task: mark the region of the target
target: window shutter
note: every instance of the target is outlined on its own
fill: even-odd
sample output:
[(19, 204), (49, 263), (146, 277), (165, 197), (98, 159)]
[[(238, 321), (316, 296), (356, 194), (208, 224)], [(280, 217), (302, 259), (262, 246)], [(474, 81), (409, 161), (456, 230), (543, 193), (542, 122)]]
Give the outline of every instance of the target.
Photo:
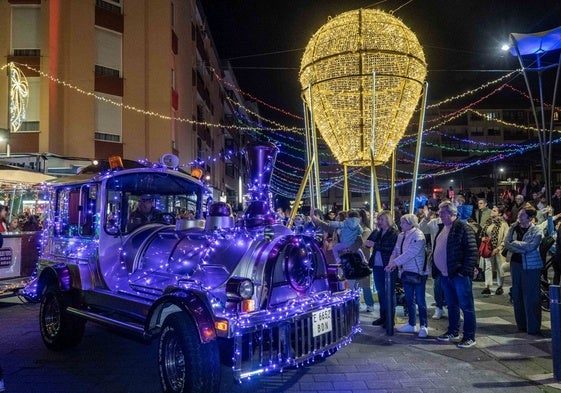
[(40, 8), (36, 7), (12, 7), (12, 49), (40, 49)]
[(96, 28), (96, 65), (119, 71), (119, 73), (122, 69), (122, 53), (121, 49), (122, 45), (122, 36), (117, 33), (111, 32), (107, 30)]

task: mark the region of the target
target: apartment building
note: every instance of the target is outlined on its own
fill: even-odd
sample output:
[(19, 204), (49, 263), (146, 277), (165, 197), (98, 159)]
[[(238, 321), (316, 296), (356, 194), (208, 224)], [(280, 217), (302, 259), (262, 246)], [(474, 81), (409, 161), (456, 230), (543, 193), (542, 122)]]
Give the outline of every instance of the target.
[[(5, 156), (8, 148), (12, 158), (24, 154), (38, 154), (92, 159), (118, 155), (128, 159), (146, 158), (155, 162), (165, 153), (177, 154), (182, 164), (200, 160), (218, 197), (238, 194), (239, 159), (209, 160), (220, 156), (227, 145), (243, 143), (238, 134), (216, 125), (232, 123), (236, 112), (225, 98), (243, 99), (228, 91), (222, 82), (223, 71), (199, 0), (0, 0), (0, 52), (5, 55), (0, 67), (13, 61), (28, 80), (29, 94), (25, 118), (17, 130), (11, 125), (9, 111), (0, 111), (0, 129), (4, 129), (4, 142), (0, 143), (0, 156)], [(7, 69), (0, 78), (0, 108), (9, 108), (9, 77)]]

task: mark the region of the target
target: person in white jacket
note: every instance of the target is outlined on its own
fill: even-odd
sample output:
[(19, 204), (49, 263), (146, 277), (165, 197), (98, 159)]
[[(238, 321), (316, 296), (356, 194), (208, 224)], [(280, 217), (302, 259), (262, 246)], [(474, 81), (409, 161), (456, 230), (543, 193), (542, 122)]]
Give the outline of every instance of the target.
[(416, 313), (415, 304), (417, 304), (419, 315), (420, 324), (419, 331), (419, 338), (426, 338), (428, 335), (428, 322), (427, 309), (425, 297), (425, 290), (428, 273), (425, 261), (426, 257), (425, 246), (425, 236), (419, 228), (418, 217), (413, 214), (406, 214), (401, 217), (400, 222), (402, 231), (399, 235), (388, 265), (385, 270), (391, 272), (397, 267), (400, 269), (402, 275), (406, 272), (411, 272), (421, 275), (420, 283), (416, 284), (403, 283), (405, 298), (408, 310), (408, 323), (396, 329), (399, 332), (413, 333), (417, 331), (416, 326)]

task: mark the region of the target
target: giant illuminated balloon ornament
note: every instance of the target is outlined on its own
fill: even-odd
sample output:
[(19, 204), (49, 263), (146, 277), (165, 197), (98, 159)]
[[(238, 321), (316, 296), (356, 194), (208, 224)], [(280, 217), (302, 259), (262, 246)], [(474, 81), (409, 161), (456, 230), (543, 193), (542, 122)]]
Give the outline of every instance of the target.
[(426, 65), (423, 50), (414, 33), (399, 19), (383, 11), (370, 9), (360, 9), (341, 14), (327, 22), (313, 36), (307, 46), (301, 62), (300, 77), (305, 102), (311, 108), (314, 121), (339, 163), (351, 166), (369, 166), (371, 162), (370, 148), (373, 142), (375, 166), (386, 162), (404, 133), (418, 102), (426, 75)]
[(382, 164), (388, 160), (404, 133), (421, 95), (426, 75), (426, 63), (422, 48), (413, 32), (399, 19), (383, 11), (370, 9), (360, 9), (341, 14), (330, 20), (315, 33), (307, 45), (302, 59), (299, 77), (302, 88), (302, 95), (310, 113), (311, 121), (316, 126), (339, 163), (345, 166), (370, 166)]

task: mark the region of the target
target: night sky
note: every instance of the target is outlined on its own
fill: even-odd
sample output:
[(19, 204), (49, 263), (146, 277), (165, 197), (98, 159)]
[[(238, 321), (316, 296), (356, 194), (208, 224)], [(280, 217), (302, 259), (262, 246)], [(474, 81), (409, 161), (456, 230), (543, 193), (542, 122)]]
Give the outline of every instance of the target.
[[(561, 26), (561, 0), (392, 0), (375, 2), (370, 0), (208, 0), (203, 2), (211, 33), (220, 58), (231, 61), (240, 89), (270, 104), (301, 116), (303, 111), (298, 73), (303, 52), (311, 36), (331, 17), (360, 8), (375, 8), (392, 13), (403, 21), (416, 35), (423, 48), (428, 66), (429, 104), (460, 94), (494, 80), (520, 67), (517, 58), (500, 49), (511, 33), (533, 33), (552, 29)], [(283, 143), (272, 184), (280, 195), (288, 196), (296, 191), (306, 166), (303, 153), (297, 149), (304, 141)], [(502, 108), (529, 107), (528, 98), (504, 89), (475, 108)], [(260, 106), (261, 115), (288, 126), (302, 127), (304, 122)], [(351, 175), (349, 187), (364, 191), (367, 180), (353, 180)], [(519, 74), (511, 83), (522, 91), (527, 91), (522, 78)], [(421, 165), (420, 173), (430, 174), (439, 172), (438, 168)], [(336, 173), (322, 173), (322, 185), (328, 184), (323, 179), (335, 179)], [(458, 99), (448, 104), (457, 108), (467, 104)], [(387, 167), (382, 169), (382, 177), (390, 178)], [(477, 100), (478, 96), (468, 95), (469, 102)], [(482, 167), (473, 169), (477, 172), (487, 170)], [(522, 156), (516, 155), (512, 160), (520, 160)], [(443, 181), (447, 181), (447, 176), (438, 176)]]
[[(231, 62), (241, 89), (271, 104), (301, 115), (302, 109), (298, 72), (303, 51), (310, 38), (328, 19), (346, 11), (362, 8), (377, 8), (387, 12), (393, 11), (417, 36), (425, 51), (425, 56), (428, 64), (429, 100), (438, 100), (479, 85), (483, 81), (494, 79), (507, 72), (498, 73), (493, 70), (512, 70), (518, 68), (517, 59), (499, 50), (511, 32), (525, 33), (548, 30), (561, 25), (561, 0), (437, 0), (390, 1), (354, 0), (209, 0), (203, 2), (212, 35), (220, 57)], [(291, 118), (284, 118), (288, 124)]]

